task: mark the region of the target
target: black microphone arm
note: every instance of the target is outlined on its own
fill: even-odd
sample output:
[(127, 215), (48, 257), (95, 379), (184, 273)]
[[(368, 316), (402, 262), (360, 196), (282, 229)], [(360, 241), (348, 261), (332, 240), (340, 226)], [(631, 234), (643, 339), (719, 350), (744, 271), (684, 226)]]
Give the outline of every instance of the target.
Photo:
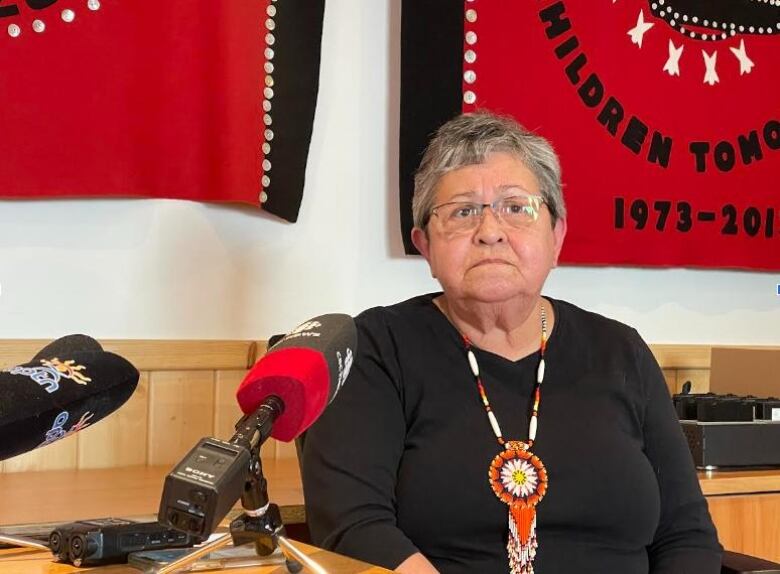
[(244, 416), (235, 424), (236, 432), (228, 442), (241, 446), (251, 451), (259, 448), (271, 435), (274, 421), (284, 412), (285, 406), (281, 398), (275, 395), (267, 397), (253, 413)]
[(270, 436), (274, 422), (284, 411), (284, 401), (276, 395), (269, 395), (252, 414), (244, 415), (238, 422), (233, 437), (227, 442), (212, 438), (203, 438), (166, 477), (157, 520), (162, 524), (202, 539), (207, 538), (227, 514), (239, 496), (245, 511), (231, 522), (230, 531), (162, 568), (158, 574), (170, 574), (188, 566), (205, 554), (222, 547), (232, 541), (233, 545), (253, 544), (256, 553), (262, 556), (269, 555), (278, 547), (282, 549), (288, 572), (297, 573), (304, 567), (312, 572), (322, 574), (322, 568), (288, 541), (278, 505), (270, 502), (260, 456), (260, 447)]

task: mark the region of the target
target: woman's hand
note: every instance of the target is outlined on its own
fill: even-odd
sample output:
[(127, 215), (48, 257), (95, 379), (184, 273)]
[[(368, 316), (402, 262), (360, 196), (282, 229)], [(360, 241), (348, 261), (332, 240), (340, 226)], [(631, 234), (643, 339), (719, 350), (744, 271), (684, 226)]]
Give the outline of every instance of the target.
[(418, 552), (412, 555), (399, 565), (394, 571), (404, 574), (439, 574), (439, 571), (426, 559), (424, 555)]

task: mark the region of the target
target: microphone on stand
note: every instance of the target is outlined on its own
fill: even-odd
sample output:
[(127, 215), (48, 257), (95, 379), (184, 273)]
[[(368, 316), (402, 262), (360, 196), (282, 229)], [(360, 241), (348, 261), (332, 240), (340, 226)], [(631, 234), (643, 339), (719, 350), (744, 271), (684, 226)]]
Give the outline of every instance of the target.
[(345, 383), (356, 352), (357, 332), (353, 318), (343, 314), (326, 314), (303, 323), (270, 348), (248, 373), (237, 390), (237, 400), (245, 416), (237, 423), (235, 435), (228, 441), (211, 438), (203, 438), (166, 477), (158, 518), (161, 523), (202, 538), (207, 537), (219, 524), (240, 496), (245, 508), (254, 511), (265, 507), (268, 503), (263, 484), (259, 490), (247, 489), (248, 477), (253, 474), (265, 483), (259, 471), (259, 447), (271, 436), (282, 441), (291, 441), (307, 429), (322, 413)]

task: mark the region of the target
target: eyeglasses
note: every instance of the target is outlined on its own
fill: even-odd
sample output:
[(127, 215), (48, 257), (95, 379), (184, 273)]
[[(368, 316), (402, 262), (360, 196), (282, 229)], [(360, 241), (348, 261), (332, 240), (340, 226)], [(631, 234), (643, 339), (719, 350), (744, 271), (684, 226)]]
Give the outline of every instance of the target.
[(478, 227), (482, 219), (485, 208), (490, 207), (499, 222), (514, 228), (520, 229), (525, 228), (532, 224), (538, 219), (540, 210), (545, 201), (541, 195), (517, 195), (498, 199), (491, 203), (483, 203), (463, 201), (456, 201), (443, 203), (432, 208), (431, 213), (437, 216), (446, 232), (457, 232), (473, 230)]

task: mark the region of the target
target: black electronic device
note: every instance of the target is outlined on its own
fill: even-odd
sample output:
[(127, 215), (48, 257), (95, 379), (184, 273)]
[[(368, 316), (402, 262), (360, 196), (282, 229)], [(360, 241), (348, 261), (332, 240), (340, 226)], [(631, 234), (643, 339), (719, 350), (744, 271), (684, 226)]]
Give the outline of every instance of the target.
[(196, 536), (206, 537), (213, 532), (243, 492), (250, 466), (251, 451), (242, 445), (230, 443), (214, 438), (203, 438), (166, 477), (163, 492), (158, 520), (162, 523)]
[[(192, 535), (206, 537), (213, 531), (239, 497), (245, 511), (230, 523), (230, 533), (207, 544), (208, 550), (216, 550), (232, 539), (234, 546), (253, 543), (255, 555), (270, 556), (285, 539), (286, 533), (278, 506), (269, 501), (266, 480), (263, 474), (259, 451), (261, 445), (270, 436), (273, 423), (285, 409), (280, 397), (269, 396), (253, 414), (243, 416), (236, 426), (236, 432), (228, 443), (214, 438), (204, 438), (185, 457), (166, 478), (158, 516), (159, 523)], [(292, 557), (285, 554), (287, 571), (295, 574), (302, 569), (301, 560), (306, 560), (306, 556)], [(191, 564), (195, 557), (187, 555), (171, 563), (169, 567), (181, 567)]]
[(696, 466), (700, 469), (762, 467), (780, 467), (780, 422), (764, 421), (740, 422), (717, 422), (681, 421), (681, 425)]
[(174, 529), (162, 526), (156, 522), (141, 523), (123, 519), (105, 518), (81, 521), (61, 525), (52, 531), (49, 537), (49, 546), (52, 552), (60, 561), (70, 563), (77, 567), (102, 565), (126, 562), (129, 553), (138, 551), (189, 547), (200, 541), (200, 539)]
[(702, 422), (741, 422), (764, 421), (780, 421), (780, 399), (775, 397), (759, 398), (751, 395), (741, 396), (730, 394), (702, 393), (683, 393), (673, 395), (673, 401), (679, 420), (694, 420)]
[(711, 393), (697, 394), (682, 393), (673, 396), (673, 401), (696, 466), (701, 469), (725, 468), (770, 467), (780, 466), (780, 400), (774, 397), (764, 398)]
[(228, 442), (208, 437), (202, 439), (166, 477), (157, 520), (162, 524), (202, 538), (210, 535), (240, 497), (244, 507), (253, 510), (265, 508), (268, 503), (266, 481), (262, 474), (259, 448), (269, 436), (274, 422), (284, 410), (282, 399), (272, 396), (252, 414), (243, 416), (236, 425), (236, 432)]
[(760, 420), (775, 421), (780, 421), (780, 399), (772, 397), (765, 399), (756, 399), (756, 407), (755, 418)]

